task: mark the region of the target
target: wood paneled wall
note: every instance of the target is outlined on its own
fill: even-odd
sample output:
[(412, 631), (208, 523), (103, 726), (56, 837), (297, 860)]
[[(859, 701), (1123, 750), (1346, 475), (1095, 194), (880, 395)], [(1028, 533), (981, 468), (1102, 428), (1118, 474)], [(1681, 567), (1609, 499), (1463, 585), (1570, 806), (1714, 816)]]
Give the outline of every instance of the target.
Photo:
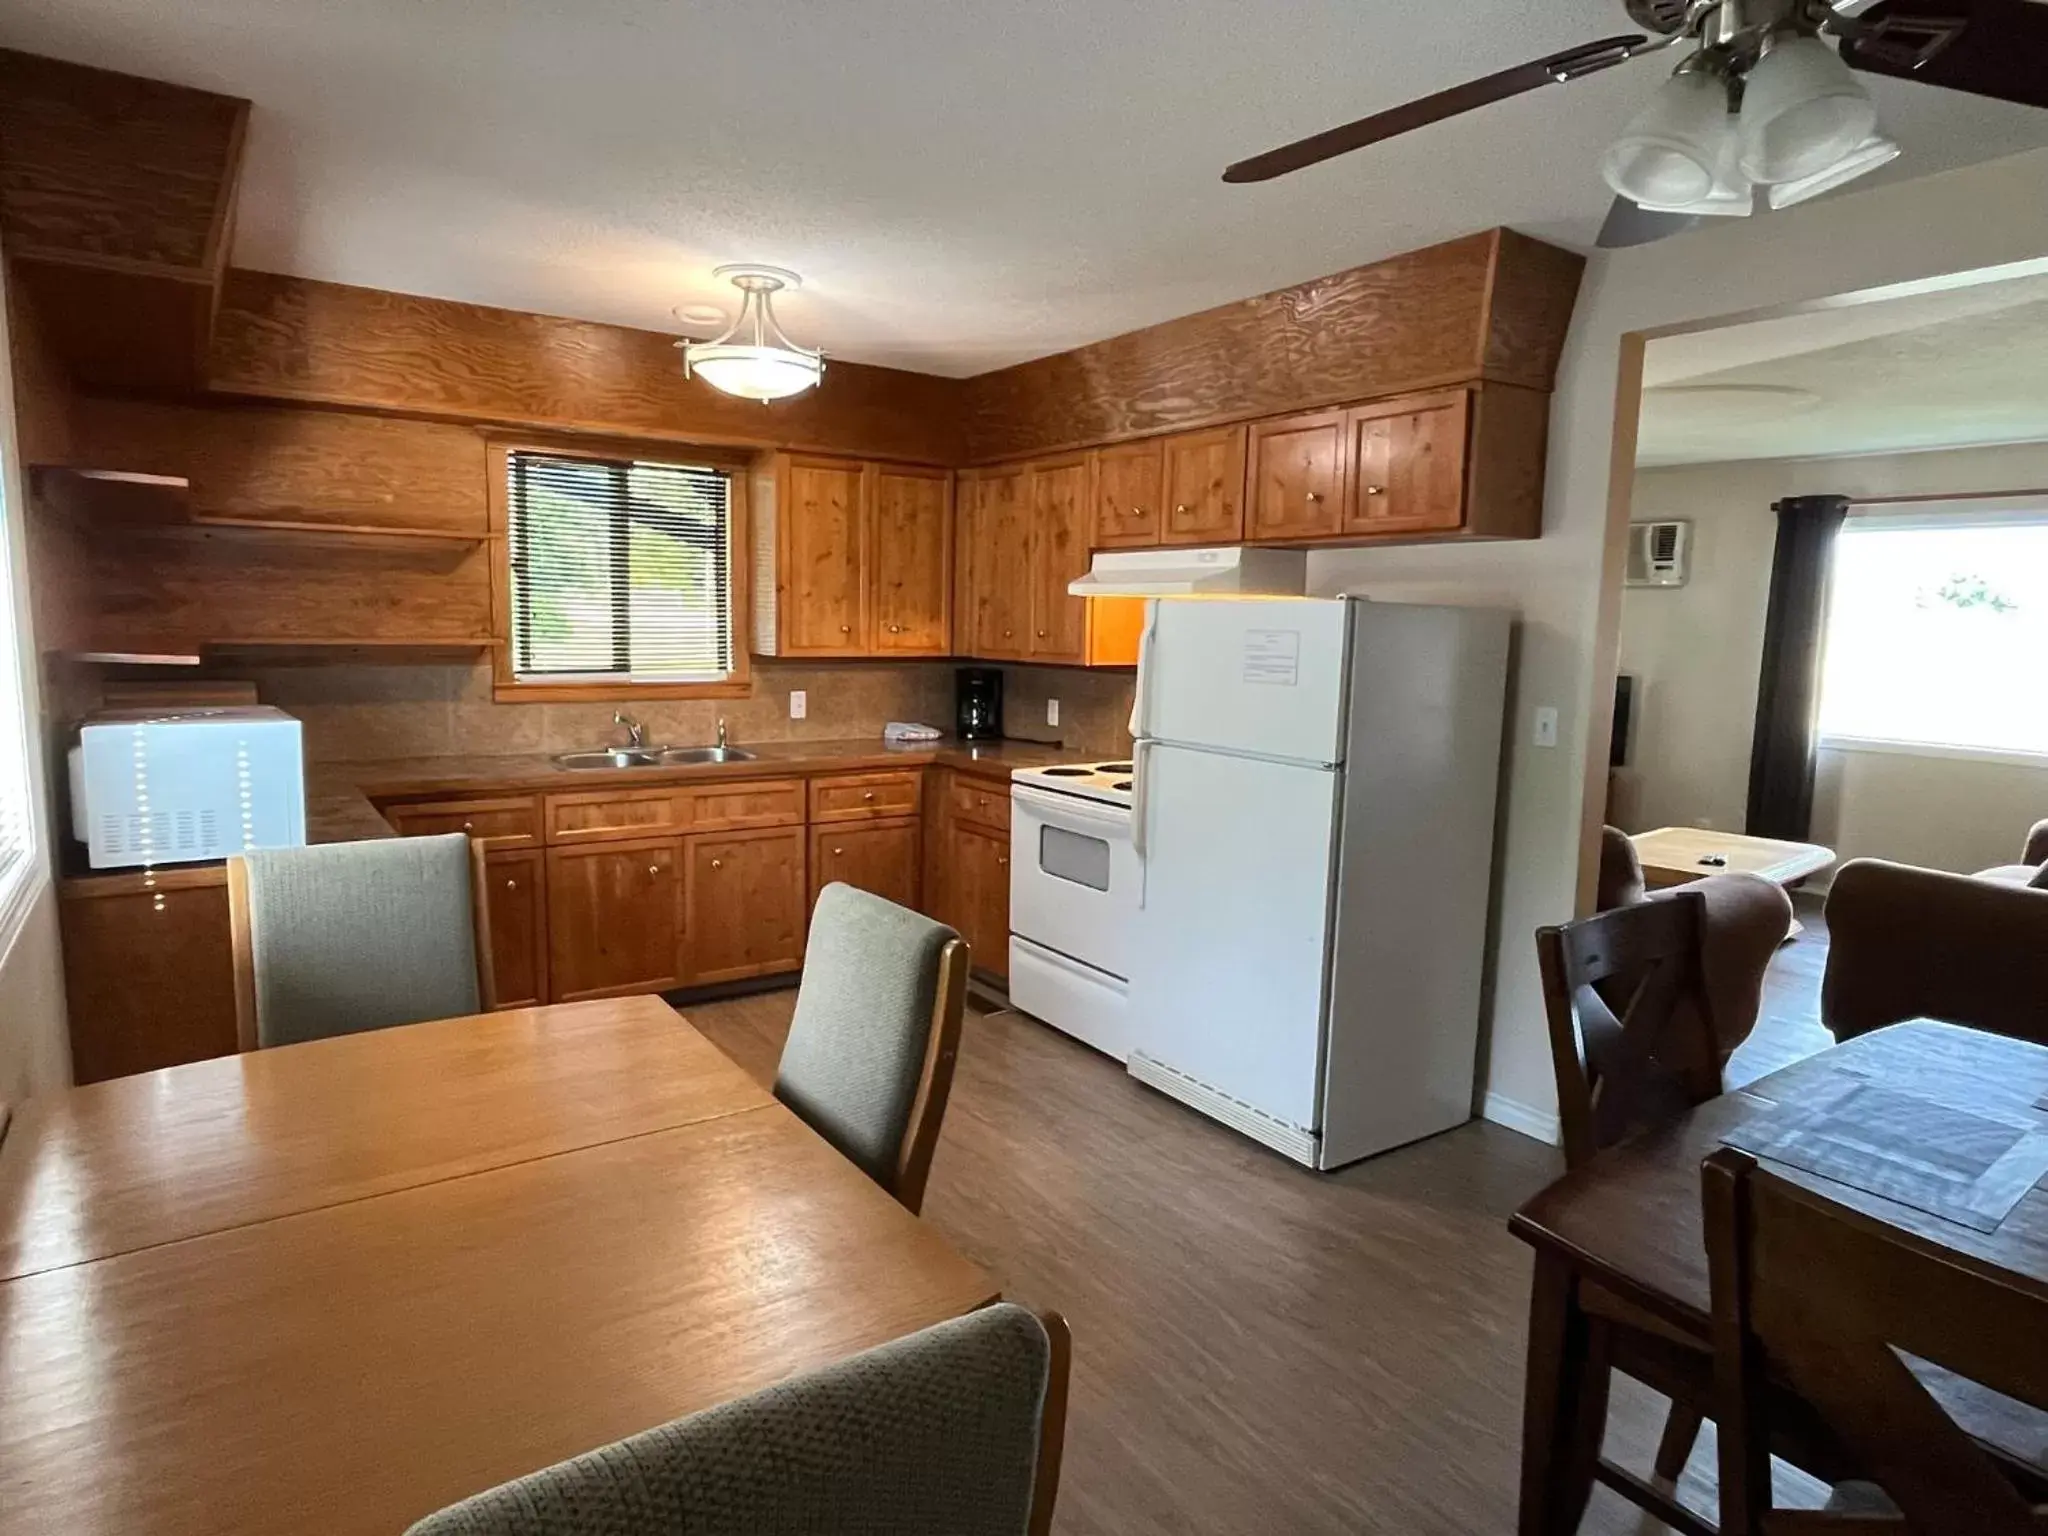
[(1549, 390), (1584, 264), (1583, 257), (1496, 229), (1224, 306), (967, 380), (962, 412), (966, 460), (977, 464), (1489, 378)]
[(235, 269), (229, 275), (215, 337), (210, 383), (215, 392), (507, 425), (701, 443), (785, 447), (950, 465), (959, 458), (959, 380), (829, 360), (823, 386), (787, 401), (764, 404), (741, 400), (684, 377), (671, 335)]

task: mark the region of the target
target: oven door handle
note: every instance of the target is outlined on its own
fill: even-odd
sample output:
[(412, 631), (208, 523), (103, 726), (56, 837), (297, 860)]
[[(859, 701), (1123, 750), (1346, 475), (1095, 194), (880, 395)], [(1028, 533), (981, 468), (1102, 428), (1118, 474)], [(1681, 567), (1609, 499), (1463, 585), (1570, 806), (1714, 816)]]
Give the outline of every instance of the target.
[(1120, 810), (1100, 809), (1073, 796), (1038, 789), (1024, 785), (1015, 785), (1012, 790), (1013, 802), (1024, 807), (1039, 820), (1047, 824), (1070, 829), (1083, 828), (1118, 834), (1129, 830), (1131, 820)]

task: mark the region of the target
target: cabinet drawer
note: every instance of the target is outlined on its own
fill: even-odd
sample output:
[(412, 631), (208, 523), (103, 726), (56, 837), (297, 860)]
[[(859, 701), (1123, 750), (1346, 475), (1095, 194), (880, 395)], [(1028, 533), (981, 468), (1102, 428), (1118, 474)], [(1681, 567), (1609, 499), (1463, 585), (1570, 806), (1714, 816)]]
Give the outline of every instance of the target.
[(813, 823), (915, 815), (920, 801), (921, 770), (911, 769), (834, 775), (814, 778), (809, 783), (809, 818)]
[(464, 833), (495, 848), (532, 844), (539, 839), (541, 822), (538, 802), (532, 795), (397, 805), (386, 808), (386, 819), (404, 837)]
[(548, 842), (556, 844), (655, 835), (680, 829), (685, 824), (687, 803), (680, 792), (669, 787), (643, 790), (613, 790), (552, 794), (546, 797), (546, 826)]
[(988, 780), (957, 774), (952, 781), (949, 803), (954, 819), (1007, 837), (1010, 830), (1010, 807), (1007, 787)]
[(804, 781), (792, 779), (713, 784), (691, 787), (681, 791), (684, 821), (690, 831), (740, 830), (802, 824), (804, 817)]

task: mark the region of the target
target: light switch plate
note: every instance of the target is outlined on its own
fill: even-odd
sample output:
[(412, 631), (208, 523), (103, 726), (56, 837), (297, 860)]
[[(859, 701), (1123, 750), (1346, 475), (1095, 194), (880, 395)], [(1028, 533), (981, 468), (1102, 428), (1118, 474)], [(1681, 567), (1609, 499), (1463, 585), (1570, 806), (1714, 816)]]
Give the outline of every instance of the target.
[(1559, 710), (1551, 706), (1540, 706), (1534, 712), (1532, 741), (1535, 746), (1541, 748), (1555, 748), (1558, 742)]
[(1060, 723), (1060, 701), (1056, 698), (1048, 698), (1046, 708), (1046, 722), (1049, 727), (1057, 727)]
[(789, 719), (800, 720), (807, 716), (807, 692), (803, 690), (794, 690), (789, 693)]

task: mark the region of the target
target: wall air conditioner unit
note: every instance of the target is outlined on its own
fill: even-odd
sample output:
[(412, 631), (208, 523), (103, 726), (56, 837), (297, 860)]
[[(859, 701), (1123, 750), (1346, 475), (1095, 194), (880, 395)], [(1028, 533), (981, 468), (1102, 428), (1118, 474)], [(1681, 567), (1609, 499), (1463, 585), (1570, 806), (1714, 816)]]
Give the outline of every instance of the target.
[(1687, 520), (1630, 523), (1625, 584), (1631, 587), (1679, 587), (1687, 582), (1691, 525)]

